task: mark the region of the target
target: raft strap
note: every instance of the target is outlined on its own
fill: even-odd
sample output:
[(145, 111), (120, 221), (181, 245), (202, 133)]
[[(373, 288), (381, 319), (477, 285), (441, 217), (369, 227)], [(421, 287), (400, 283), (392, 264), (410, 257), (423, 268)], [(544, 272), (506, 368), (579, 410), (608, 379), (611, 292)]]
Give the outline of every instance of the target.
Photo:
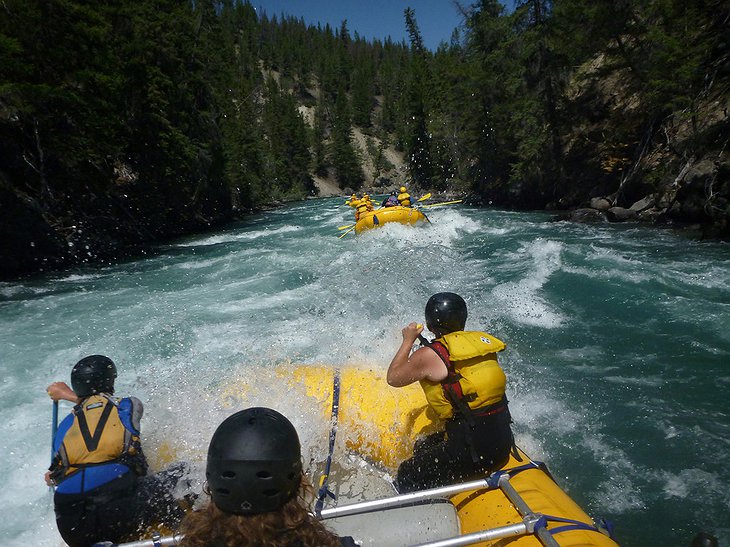
[(565, 526), (549, 529), (548, 532), (553, 535), (566, 531), (575, 530), (585, 530), (599, 532), (601, 531), (595, 526), (590, 525), (584, 522), (577, 520), (542, 514), (540, 521), (540, 525), (543, 527), (547, 527), (547, 522), (558, 522), (567, 523)]
[(485, 480), (490, 489), (497, 489), (500, 485), (500, 481), (505, 475), (508, 479), (524, 471), (532, 469), (538, 469), (542, 470), (543, 462), (531, 461), (531, 462), (515, 467), (508, 469), (495, 471), (488, 476)]
[(338, 423), (338, 417), (340, 390), (340, 374), (339, 369), (335, 369), (333, 383), (331, 419), (332, 425), (329, 437), (329, 451), (324, 474), (320, 477), (320, 487), (318, 493), (318, 498), (315, 505), (315, 515), (320, 518), (326, 496), (336, 500), (336, 496), (327, 487), (332, 462)]

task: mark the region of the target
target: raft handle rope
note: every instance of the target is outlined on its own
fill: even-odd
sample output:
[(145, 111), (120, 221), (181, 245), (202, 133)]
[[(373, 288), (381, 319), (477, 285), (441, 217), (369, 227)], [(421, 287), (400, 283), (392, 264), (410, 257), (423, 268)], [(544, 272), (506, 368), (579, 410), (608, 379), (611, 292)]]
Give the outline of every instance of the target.
[(565, 525), (548, 530), (550, 534), (554, 535), (565, 531), (574, 530), (583, 530), (601, 532), (598, 528), (581, 521), (567, 518), (548, 515), (542, 515), (541, 519), (542, 523), (542, 526), (546, 527), (548, 522), (556, 522), (565, 523)]
[(336, 501), (336, 496), (327, 487), (327, 483), (329, 479), (335, 444), (338, 422), (339, 401), (340, 393), (340, 373), (339, 369), (335, 369), (333, 383), (331, 420), (332, 424), (329, 437), (329, 451), (324, 473), (320, 478), (320, 487), (318, 493), (318, 498), (315, 507), (315, 514), (319, 519), (327, 496)]

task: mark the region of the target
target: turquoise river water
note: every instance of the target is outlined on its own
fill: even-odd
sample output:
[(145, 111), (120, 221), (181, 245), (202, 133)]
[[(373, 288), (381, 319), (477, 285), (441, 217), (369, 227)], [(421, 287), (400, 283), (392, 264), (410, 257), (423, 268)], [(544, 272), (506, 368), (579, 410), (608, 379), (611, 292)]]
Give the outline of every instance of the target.
[[(80, 268), (0, 285), (0, 505), (5, 509), (0, 528), (1, 545), (62, 545), (54, 524), (52, 497), (42, 479), (50, 457), (51, 404), (44, 389), (53, 380), (69, 381), (70, 368), (80, 357), (97, 352), (111, 356), (118, 365), (117, 393), (135, 395), (145, 402), (143, 438), (152, 465), (165, 459), (162, 447), (172, 445), (178, 456), (201, 462), (214, 427), (237, 406), (270, 405), (288, 415), (300, 431), (307, 459), (320, 463), (326, 458), (327, 426), (317, 425), (306, 405), (260, 372), (274, 364), (365, 365), (385, 370), (401, 339), (400, 329), (410, 321), (422, 322), (425, 302), (432, 293), (447, 290), (462, 294), (470, 307), (467, 328), (487, 330), (509, 344), (500, 358), (509, 380), (508, 390), (517, 441), (533, 458), (545, 461), (562, 487), (591, 515), (614, 521), (618, 543), (627, 546), (685, 546), (700, 529), (712, 533), (726, 546), (730, 541), (730, 245), (687, 240), (671, 232), (632, 225), (583, 225), (550, 221), (549, 215), (455, 206), (430, 209), (431, 225), (419, 229), (394, 224), (356, 237), (353, 232), (339, 240), (337, 227), (351, 222), (352, 212), (340, 199), (330, 198), (293, 204), (210, 233), (172, 242), (141, 258), (111, 265)], [(230, 386), (245, 386), (233, 397)]]

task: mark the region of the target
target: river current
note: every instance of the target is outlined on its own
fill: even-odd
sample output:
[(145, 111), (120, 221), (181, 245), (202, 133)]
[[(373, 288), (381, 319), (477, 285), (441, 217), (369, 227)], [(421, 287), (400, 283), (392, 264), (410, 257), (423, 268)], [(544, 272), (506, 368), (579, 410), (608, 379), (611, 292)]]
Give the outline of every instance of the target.
[[(51, 405), (44, 388), (54, 380), (69, 381), (70, 366), (83, 356), (100, 352), (111, 357), (118, 366), (117, 394), (133, 394), (144, 401), (143, 442), (153, 468), (165, 459), (165, 449), (200, 464), (213, 430), (234, 409), (245, 406), (272, 406), (290, 417), (300, 432), (307, 460), (322, 462), (327, 454), (327, 435), (304, 404), (264, 372), (274, 365), (364, 365), (385, 370), (401, 339), (400, 328), (412, 321), (423, 322), (424, 302), (437, 291), (461, 293), (469, 307), (468, 329), (486, 330), (508, 343), (499, 360), (505, 369), (517, 443), (534, 459), (545, 461), (557, 481), (589, 514), (613, 521), (618, 542), (625, 546), (685, 546), (702, 529), (730, 543), (730, 245), (688, 240), (672, 232), (634, 225), (585, 225), (551, 221), (548, 214), (511, 212), (455, 205), (429, 209), (431, 225), (417, 228), (395, 225), (340, 239), (337, 227), (352, 223), (352, 212), (338, 197), (292, 204), (209, 233), (162, 245), (142, 258), (109, 265), (89, 266), (0, 285), (0, 500), (5, 516), (0, 523), (0, 545), (62, 545), (53, 517), (52, 496), (42, 480), (50, 459)], [(61, 403), (61, 416), (72, 406)]]

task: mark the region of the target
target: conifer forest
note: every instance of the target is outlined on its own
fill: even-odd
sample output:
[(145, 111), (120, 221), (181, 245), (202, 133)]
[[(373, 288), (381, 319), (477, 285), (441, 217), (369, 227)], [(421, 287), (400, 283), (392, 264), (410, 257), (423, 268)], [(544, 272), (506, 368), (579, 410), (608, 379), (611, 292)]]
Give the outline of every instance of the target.
[[(730, 5), (724, 0), (520, 0), (509, 14), (498, 0), (457, 1), (463, 23), (434, 52), (424, 47), (416, 11), (409, 8), (402, 14), (408, 42), (365, 40), (343, 20), (339, 27), (306, 25), (300, 18), (257, 12), (251, 3), (238, 0), (142, 0), (117, 2), (73, 0), (1, 0), (0, 15), (0, 275), (14, 276), (86, 261), (110, 260), (129, 249), (217, 226), (272, 204), (318, 196), (317, 180), (330, 179), (343, 194), (407, 184), (410, 190), (464, 196), (471, 204), (519, 209), (549, 210), (574, 219), (596, 216), (694, 228), (701, 237), (730, 237)], [(392, 160), (394, 153), (403, 159), (400, 171)]]

